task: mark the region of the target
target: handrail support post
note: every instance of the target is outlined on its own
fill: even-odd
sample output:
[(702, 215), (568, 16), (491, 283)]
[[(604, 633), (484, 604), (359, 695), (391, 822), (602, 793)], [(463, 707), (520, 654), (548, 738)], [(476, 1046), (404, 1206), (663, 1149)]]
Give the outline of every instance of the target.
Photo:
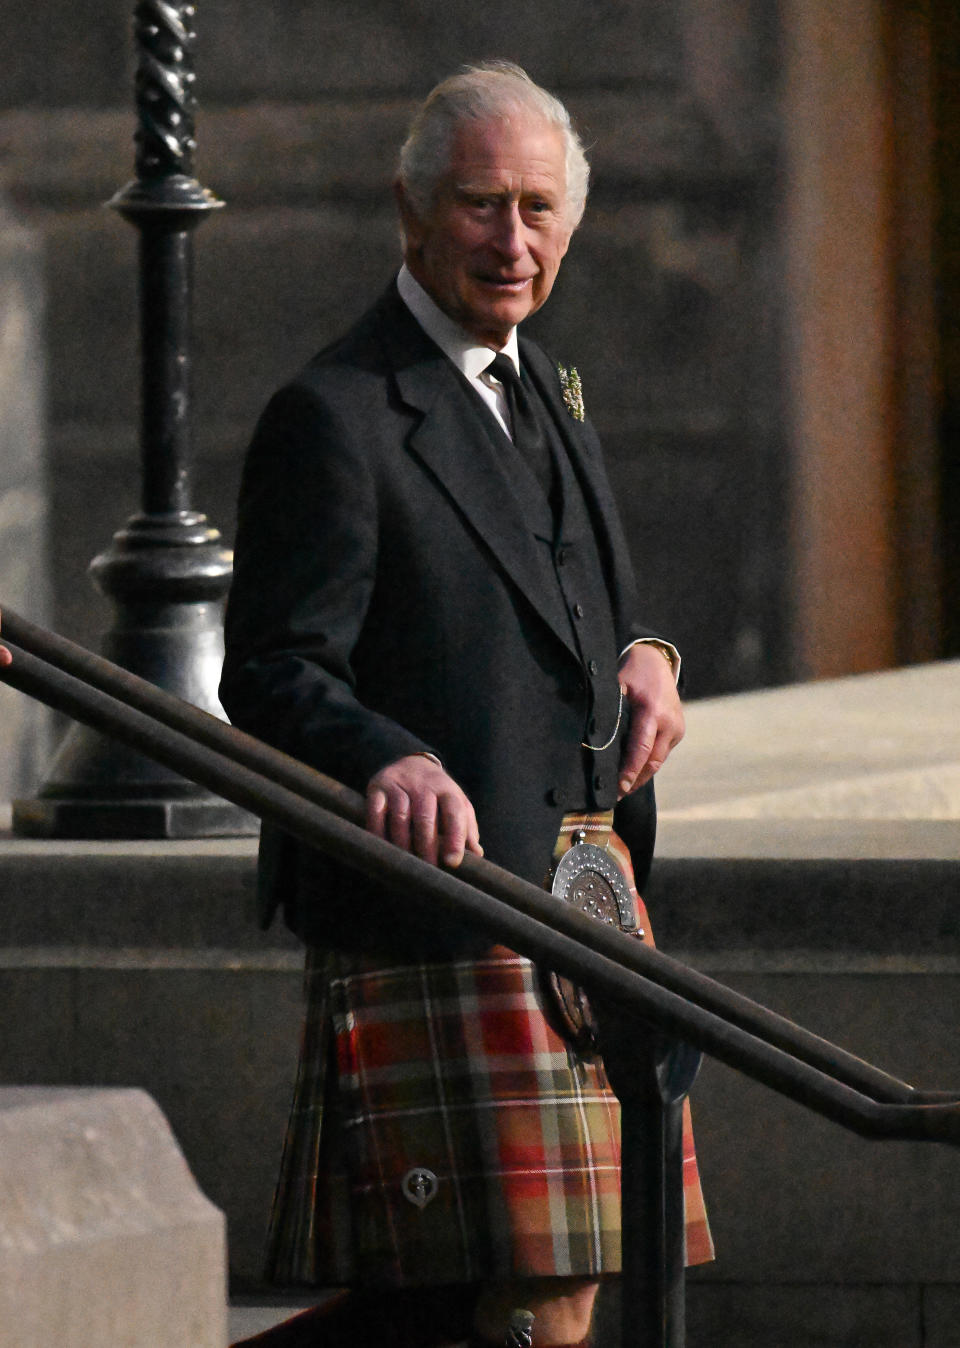
[(604, 1067), (621, 1105), (621, 1220), (622, 1233), (621, 1348), (633, 1348), (637, 1341), (655, 1348), (685, 1348), (685, 1221), (683, 1179), (683, 1107), (702, 1060), (700, 1051), (659, 1031), (655, 1026), (610, 1005), (598, 1005)]

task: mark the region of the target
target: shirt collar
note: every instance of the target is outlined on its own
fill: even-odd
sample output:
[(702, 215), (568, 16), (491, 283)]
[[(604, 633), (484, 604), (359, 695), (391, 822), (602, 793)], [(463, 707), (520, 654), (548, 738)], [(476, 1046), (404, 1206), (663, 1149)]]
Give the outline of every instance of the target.
[[(422, 328), (466, 378), (473, 380), (483, 373), (498, 353), (491, 348), (478, 343), (453, 320), (441, 310), (404, 264), (397, 277), (397, 286), (401, 298)], [(501, 353), (509, 356), (519, 374), (519, 354), (517, 329), (513, 328)]]

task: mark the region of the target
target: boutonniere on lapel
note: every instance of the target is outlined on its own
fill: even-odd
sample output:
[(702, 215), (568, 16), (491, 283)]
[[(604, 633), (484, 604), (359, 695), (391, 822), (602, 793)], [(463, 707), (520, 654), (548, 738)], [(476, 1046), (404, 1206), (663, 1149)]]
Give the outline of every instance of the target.
[(568, 412), (576, 421), (584, 422), (585, 414), (581, 378), (576, 367), (568, 368), (562, 365), (557, 366), (559, 375), (563, 400)]

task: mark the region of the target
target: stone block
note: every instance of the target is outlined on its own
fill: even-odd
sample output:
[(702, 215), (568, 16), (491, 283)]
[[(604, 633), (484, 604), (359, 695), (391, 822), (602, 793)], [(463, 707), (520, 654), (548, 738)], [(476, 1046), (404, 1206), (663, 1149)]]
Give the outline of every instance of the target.
[[(727, 964), (736, 953), (754, 965), (767, 958), (793, 962), (809, 959), (935, 959), (952, 954), (960, 929), (953, 894), (958, 868), (956, 859), (913, 857), (870, 858), (793, 856), (691, 858), (663, 855), (655, 861), (647, 893), (659, 938), (672, 949), (705, 952), (722, 949)], [(955, 824), (944, 842), (955, 851)], [(802, 828), (794, 830), (794, 844), (802, 840)]]
[(199, 1192), (164, 1118), (149, 1096), (137, 1091), (0, 1089), (0, 1343), (7, 1348), (48, 1348), (52, 1344), (69, 1344), (71, 1348), (101, 1348), (108, 1343), (134, 1348), (222, 1348), (226, 1341), (224, 1216)]
[[(705, 1194), (719, 1254), (715, 1265), (696, 1274), (703, 1279), (769, 1283), (918, 1284), (960, 1282), (960, 1256), (953, 1235), (960, 1220), (959, 1159), (955, 1149), (941, 1144), (864, 1139), (711, 1059), (706, 1060), (693, 1092), (695, 1126)], [(956, 977), (806, 974), (728, 975), (714, 968), (720, 980), (897, 1076), (926, 1088), (960, 1088), (960, 1059), (948, 1027), (955, 1016), (960, 982)]]
[[(557, 0), (546, 23), (542, 12), (497, 0), (479, 12), (464, 1), (418, 0), (415, 11), (378, 0), (358, 8), (339, 3), (322, 11), (304, 2), (273, 10), (253, 3), (209, 0), (198, 8), (196, 62), (202, 106), (337, 100), (344, 104), (380, 98), (422, 96), (434, 81), (466, 62), (495, 54), (526, 64), (533, 76), (576, 104), (588, 90), (667, 90), (685, 104), (696, 101), (730, 143), (743, 148), (771, 134), (768, 104), (776, 96), (777, 24), (764, 8), (739, 0), (725, 5), (721, 17), (711, 5), (678, 7), (665, 0), (607, 8), (599, 23), (596, 10), (583, 0)], [(41, 13), (24, 0), (3, 0), (0, 14), (14, 54), (0, 105), (106, 109), (129, 104), (132, 96), (132, 49), (128, 5), (122, 0), (49, 5)]]
[(691, 1285), (688, 1300), (688, 1348), (886, 1348), (930, 1348), (929, 1342), (921, 1337), (918, 1288), (883, 1287), (857, 1288), (826, 1286), (772, 1287), (757, 1285)]
[[(686, 1293), (686, 1348), (930, 1348), (935, 1341), (922, 1337), (919, 1287), (854, 1288), (826, 1285), (768, 1286), (758, 1281), (703, 1283), (696, 1271), (688, 1277)], [(597, 1343), (619, 1344), (620, 1292), (616, 1286), (602, 1289), (594, 1321), (594, 1338)]]
[(8, 958), (0, 969), (0, 991), (7, 1030), (0, 1040), (0, 1086), (72, 1083), (75, 1042), (73, 1031), (73, 1013), (75, 1002), (75, 988), (72, 971), (64, 968), (46, 969), (39, 979), (32, 968), (26, 966), (29, 955), (13, 961)]
[(127, 951), (131, 949), (257, 952), (291, 952), (297, 949), (295, 939), (277, 922), (267, 937), (257, 928), (255, 896), (255, 839), (115, 843), (50, 841), (3, 837), (2, 864), (5, 897), (0, 945), (6, 949)]
[(3, 106), (43, 103), (65, 106), (120, 101), (130, 97), (132, 78), (130, 17), (133, 9), (125, 0), (87, 1), (76, 6), (56, 4), (39, 8), (25, 0), (3, 0), (2, 22), (11, 39), (10, 81), (4, 81)]
[(674, 78), (682, 49), (676, 7), (664, 0), (607, 10), (599, 23), (595, 9), (583, 0), (560, 0), (545, 22), (543, 11), (496, 0), (479, 11), (464, 0), (418, 3), (415, 14), (384, 0), (373, 0), (361, 8), (340, 4), (325, 16), (306, 4), (282, 15), (247, 3), (239, 19), (235, 5), (211, 4), (203, 11), (203, 31), (208, 53), (203, 71), (209, 98), (220, 98), (225, 85), (237, 97), (315, 97), (318, 89), (338, 93), (374, 88), (426, 90), (436, 80), (467, 62), (495, 54), (526, 64), (537, 79), (551, 86), (628, 80), (639, 84)]
[[(56, 215), (47, 221), (45, 231), (45, 254), (49, 307), (47, 330), (49, 348), (51, 416), (54, 422), (136, 423), (140, 374), (137, 293), (136, 231), (112, 212), (103, 211), (95, 201), (85, 210)], [(139, 482), (137, 464), (130, 464), (130, 481)]]
[[(381, 199), (395, 172), (399, 149), (418, 100), (418, 89), (393, 95), (376, 93), (360, 100), (333, 97), (321, 90), (310, 101), (202, 104), (197, 114), (197, 177), (235, 210), (337, 203), (357, 209)], [(757, 117), (747, 120), (729, 144), (717, 135), (710, 117), (668, 85), (625, 87), (579, 87), (566, 101), (588, 147), (592, 179), (591, 204), (628, 206), (629, 201), (686, 197), (707, 207), (712, 199), (726, 210), (744, 210), (743, 189), (755, 190), (770, 160), (770, 145), (751, 142), (751, 134), (764, 125)], [(24, 208), (85, 209), (110, 198), (132, 173), (134, 112), (131, 106), (25, 106), (0, 109), (0, 152), (9, 189)]]
[(924, 1348), (960, 1348), (960, 1288), (953, 1286), (926, 1287), (923, 1291), (923, 1304)]
[(300, 1311), (319, 1304), (321, 1294), (317, 1292), (312, 1294), (308, 1293), (301, 1296), (260, 1294), (232, 1294), (229, 1311), (229, 1338), (231, 1343), (265, 1332), (296, 1315)]

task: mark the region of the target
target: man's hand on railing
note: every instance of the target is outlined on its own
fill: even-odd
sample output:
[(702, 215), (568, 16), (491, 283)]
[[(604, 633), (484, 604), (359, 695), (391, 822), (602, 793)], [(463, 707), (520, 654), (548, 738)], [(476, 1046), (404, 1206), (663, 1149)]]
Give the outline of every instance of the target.
[(476, 817), (472, 804), (461, 788), (430, 755), (414, 754), (400, 759), (378, 772), (367, 786), (367, 826), (370, 831), (433, 864), (441, 860), (446, 867), (456, 868), (462, 863), (465, 850), (482, 857)]

